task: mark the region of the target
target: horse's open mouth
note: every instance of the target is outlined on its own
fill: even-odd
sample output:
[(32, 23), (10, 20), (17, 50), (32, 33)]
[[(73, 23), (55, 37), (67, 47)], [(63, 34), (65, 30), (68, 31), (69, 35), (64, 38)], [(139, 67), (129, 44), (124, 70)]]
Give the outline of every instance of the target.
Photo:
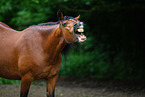
[(83, 42), (87, 39), (85, 35), (81, 32), (76, 31), (75, 34), (76, 35), (79, 42)]
[(74, 29), (75, 35), (77, 38), (79, 42), (83, 42), (87, 39), (85, 35), (83, 34), (84, 30), (83, 22), (76, 22), (78, 23), (74, 24)]

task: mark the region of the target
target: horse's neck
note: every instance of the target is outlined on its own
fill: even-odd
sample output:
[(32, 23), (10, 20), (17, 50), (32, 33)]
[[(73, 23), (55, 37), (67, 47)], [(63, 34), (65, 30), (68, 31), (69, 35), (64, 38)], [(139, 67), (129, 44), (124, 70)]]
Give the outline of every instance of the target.
[(52, 60), (53, 61), (55, 60), (58, 55), (59, 53), (60, 55), (60, 53), (66, 44), (66, 42), (65, 42), (63, 37), (60, 31), (59, 26), (60, 25), (56, 25), (52, 26), (48, 26), (44, 27), (40, 28), (42, 27), (38, 28), (42, 30), (39, 30), (43, 38), (43, 48), (46, 52), (48, 56), (48, 58)]

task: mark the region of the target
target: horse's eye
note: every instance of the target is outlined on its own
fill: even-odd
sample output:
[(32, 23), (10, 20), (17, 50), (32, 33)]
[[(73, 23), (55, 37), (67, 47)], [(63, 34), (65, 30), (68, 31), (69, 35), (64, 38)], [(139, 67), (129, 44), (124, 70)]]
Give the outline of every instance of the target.
[(63, 23), (63, 26), (66, 27), (67, 25), (67, 23)]

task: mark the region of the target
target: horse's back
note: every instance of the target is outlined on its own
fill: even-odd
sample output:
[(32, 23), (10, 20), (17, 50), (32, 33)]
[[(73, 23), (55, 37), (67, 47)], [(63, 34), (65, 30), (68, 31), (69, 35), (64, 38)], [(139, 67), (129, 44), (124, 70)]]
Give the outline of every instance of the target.
[(13, 29), (10, 27), (6, 24), (2, 22), (0, 22), (0, 24), (8, 28)]
[(17, 37), (20, 35), (20, 31), (17, 31), (13, 29), (4, 23), (2, 22), (0, 22), (0, 45), (1, 47), (1, 43), (5, 42), (3, 43), (8, 44), (14, 41), (16, 41)]
[(0, 22), (0, 33), (1, 37), (2, 35), (7, 33), (8, 34), (17, 33), (21, 31), (17, 31), (13, 29), (4, 23), (2, 22)]

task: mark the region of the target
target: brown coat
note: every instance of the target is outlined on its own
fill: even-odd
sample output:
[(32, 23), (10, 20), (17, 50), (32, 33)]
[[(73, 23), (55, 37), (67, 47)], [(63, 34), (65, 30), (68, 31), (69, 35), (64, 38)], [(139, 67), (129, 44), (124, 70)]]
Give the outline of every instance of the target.
[[(58, 78), (58, 72), (60, 68), (62, 59), (60, 53), (64, 47), (67, 43), (75, 42), (77, 41), (77, 37), (71, 32), (74, 24), (80, 21), (76, 20), (75, 22), (70, 20), (64, 20), (63, 22), (69, 22), (69, 25), (65, 27), (62, 26), (62, 21), (58, 24), (53, 25), (37, 26), (32, 26), (22, 31), (18, 31), (14, 30), (7, 25), (1, 22), (0, 23), (0, 77), (6, 78), (9, 79), (21, 80), (21, 93), (20, 97), (27, 97), (30, 85), (32, 81), (39, 79), (45, 79), (47, 84), (47, 96), (54, 97), (54, 90), (56, 82)], [(61, 16), (61, 20), (62, 19), (63, 16)]]

